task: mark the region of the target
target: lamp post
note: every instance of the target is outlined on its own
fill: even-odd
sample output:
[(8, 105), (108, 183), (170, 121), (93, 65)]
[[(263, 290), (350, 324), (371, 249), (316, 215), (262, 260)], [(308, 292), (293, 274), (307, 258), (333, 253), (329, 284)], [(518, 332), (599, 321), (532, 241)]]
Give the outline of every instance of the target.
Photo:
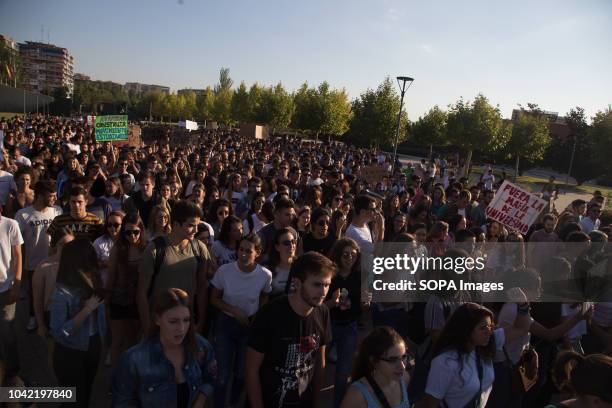
[[(392, 171), (392, 177), (395, 171), (397, 156), (397, 150), (399, 138), (400, 129), (401, 125), (401, 115), (403, 107), (403, 101), (406, 89), (410, 87), (414, 80), (413, 78), (409, 77), (402, 76), (398, 76), (397, 81), (401, 91), (400, 104), (398, 115), (396, 134), (394, 150), (393, 158)], [(408, 86), (405, 85), (408, 81)]]

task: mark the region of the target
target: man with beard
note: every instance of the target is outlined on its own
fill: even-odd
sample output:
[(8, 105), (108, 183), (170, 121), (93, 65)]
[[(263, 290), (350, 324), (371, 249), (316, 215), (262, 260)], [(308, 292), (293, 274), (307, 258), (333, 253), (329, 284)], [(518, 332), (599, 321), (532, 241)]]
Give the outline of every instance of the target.
[[(333, 277), (337, 270), (335, 264), (325, 256), (315, 252), (308, 252), (293, 262), (290, 273), (296, 290), (288, 296), (281, 297), (264, 306), (256, 316), (251, 328), (246, 358), (246, 379), (249, 402), (252, 408), (275, 407), (319, 407), (319, 396), (324, 377), (326, 344), (331, 341), (331, 332), (329, 310), (323, 304)], [(334, 301), (339, 302), (339, 295)]]
[(542, 218), (542, 222), (543, 228), (537, 230), (530, 236), (527, 248), (528, 261), (529, 265), (541, 271), (543, 266), (553, 257), (556, 256), (560, 248), (558, 244), (561, 241), (555, 232), (555, 228), (557, 224), (557, 217), (551, 213), (547, 213)]

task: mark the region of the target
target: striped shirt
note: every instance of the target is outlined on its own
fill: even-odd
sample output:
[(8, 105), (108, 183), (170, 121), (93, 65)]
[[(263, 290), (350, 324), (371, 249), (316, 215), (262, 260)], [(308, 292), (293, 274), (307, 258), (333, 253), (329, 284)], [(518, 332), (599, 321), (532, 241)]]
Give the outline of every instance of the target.
[(76, 238), (84, 238), (92, 242), (104, 232), (104, 225), (101, 219), (95, 215), (88, 212), (83, 220), (72, 217), (70, 213), (64, 213), (54, 218), (52, 223), (48, 227), (47, 233), (51, 236), (57, 231), (61, 230), (62, 228), (67, 227), (73, 232)]

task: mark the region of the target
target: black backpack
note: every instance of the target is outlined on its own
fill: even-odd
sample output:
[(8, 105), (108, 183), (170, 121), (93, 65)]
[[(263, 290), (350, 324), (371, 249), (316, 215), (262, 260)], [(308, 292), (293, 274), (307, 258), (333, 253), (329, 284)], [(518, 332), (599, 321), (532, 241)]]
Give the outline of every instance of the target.
[[(154, 268), (150, 283), (147, 294), (147, 297), (150, 298), (152, 294), (155, 281), (156, 278), (161, 269), (162, 266), (165, 259), (166, 251), (168, 244), (167, 239), (163, 236), (158, 236), (153, 241), (156, 251), (154, 262)], [(190, 241), (191, 248), (193, 253), (196, 257), (197, 262), (196, 271), (196, 276), (198, 276), (198, 273), (204, 264), (204, 260), (203, 260), (199, 245), (195, 243), (195, 239)]]

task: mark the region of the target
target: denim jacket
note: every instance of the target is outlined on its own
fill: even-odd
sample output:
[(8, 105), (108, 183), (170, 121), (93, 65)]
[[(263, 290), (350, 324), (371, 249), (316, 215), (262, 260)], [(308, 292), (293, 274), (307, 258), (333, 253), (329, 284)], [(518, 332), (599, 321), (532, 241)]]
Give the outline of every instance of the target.
[[(103, 342), (107, 332), (105, 309), (103, 304), (100, 305), (95, 313), (89, 314), (84, 320), (78, 330), (75, 326), (74, 321), (74, 316), (80, 312), (84, 305), (85, 301), (80, 294), (59, 283), (57, 283), (53, 293), (50, 314), (50, 330), (53, 337), (56, 342), (66, 347), (82, 351), (87, 351), (89, 347), (90, 331), (91, 324), (96, 324), (97, 333), (100, 337)], [(97, 318), (96, 322), (91, 320)]]
[[(145, 340), (124, 353), (113, 375), (112, 396), (112, 407), (130, 407), (135, 405), (141, 407), (175, 407), (177, 400), (177, 389), (174, 367), (164, 354), (158, 335)], [(191, 407), (201, 392), (210, 399), (216, 384), (217, 370), (213, 347), (207, 340), (196, 334), (197, 345), (199, 351), (195, 357), (190, 353), (186, 353), (185, 365), (183, 371), (189, 390), (189, 406)]]

